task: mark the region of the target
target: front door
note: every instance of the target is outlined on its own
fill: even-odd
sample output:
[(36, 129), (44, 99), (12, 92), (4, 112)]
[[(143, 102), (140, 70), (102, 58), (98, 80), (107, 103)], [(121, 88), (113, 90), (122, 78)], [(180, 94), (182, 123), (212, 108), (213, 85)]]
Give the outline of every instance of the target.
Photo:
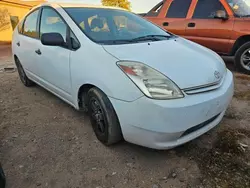
[(39, 52), (38, 56), (39, 56), (38, 64), (40, 81), (42, 85), (46, 86), (46, 88), (59, 95), (65, 99), (69, 101), (71, 100), (71, 90), (70, 67), (70, 54), (71, 52), (67, 46), (67, 34), (68, 26), (54, 9), (47, 7), (42, 9), (40, 25), (40, 38), (43, 33), (57, 33), (61, 34), (65, 41), (65, 47), (53, 46), (45, 46), (40, 42), (39, 48), (34, 50)]
[(192, 0), (170, 0), (166, 2), (167, 4), (166, 6), (165, 4), (167, 11), (165, 15), (164, 14), (164, 18), (161, 22), (163, 28), (177, 35), (184, 36), (185, 36), (185, 31), (187, 23), (187, 19), (186, 18), (191, 4)]
[(227, 20), (218, 19), (214, 18), (216, 12), (219, 10), (227, 11), (219, 0), (198, 0), (193, 13), (192, 18), (188, 20), (186, 27), (186, 38), (198, 43), (213, 50), (217, 52), (217, 53), (228, 54), (230, 50), (229, 42), (231, 37), (234, 22), (234, 18), (231, 17)]

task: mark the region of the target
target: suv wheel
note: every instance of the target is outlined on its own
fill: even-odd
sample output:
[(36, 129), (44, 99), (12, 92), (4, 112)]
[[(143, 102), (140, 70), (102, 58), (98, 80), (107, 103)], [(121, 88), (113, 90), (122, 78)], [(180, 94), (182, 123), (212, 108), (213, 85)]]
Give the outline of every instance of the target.
[(27, 77), (25, 72), (19, 60), (17, 58), (15, 61), (19, 75), (20, 79), (22, 82), (26, 87), (30, 87), (35, 85), (36, 84)]
[(122, 139), (122, 134), (118, 118), (112, 105), (107, 96), (100, 90), (96, 88), (93, 88), (88, 91), (88, 111), (93, 129), (99, 141), (101, 141), (103, 144), (108, 145), (114, 144), (118, 142)]
[(239, 48), (236, 53), (235, 58), (235, 62), (237, 70), (243, 73), (249, 74), (250, 76), (250, 42), (249, 42), (247, 43), (246, 43)]

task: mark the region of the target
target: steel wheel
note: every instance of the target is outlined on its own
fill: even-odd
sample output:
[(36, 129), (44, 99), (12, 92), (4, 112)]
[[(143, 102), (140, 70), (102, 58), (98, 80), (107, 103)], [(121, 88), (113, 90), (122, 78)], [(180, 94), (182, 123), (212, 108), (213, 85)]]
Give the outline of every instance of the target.
[(244, 51), (241, 57), (241, 63), (242, 67), (246, 68), (245, 69), (250, 71), (250, 49), (248, 49)]
[(97, 131), (95, 132), (99, 134), (97, 135), (104, 136), (105, 134), (105, 130), (107, 126), (107, 122), (105, 120), (104, 114), (100, 104), (95, 98), (91, 98), (90, 100), (90, 104), (91, 108), (90, 110), (91, 116), (94, 121), (93, 122), (94, 126), (93, 124), (95, 130)]
[(118, 142), (123, 138), (122, 135), (121, 129), (118, 118), (114, 109), (110, 101), (106, 95), (99, 89), (94, 87), (89, 90), (87, 96), (87, 101), (88, 111), (93, 129), (96, 135), (97, 139), (107, 146), (114, 144)]

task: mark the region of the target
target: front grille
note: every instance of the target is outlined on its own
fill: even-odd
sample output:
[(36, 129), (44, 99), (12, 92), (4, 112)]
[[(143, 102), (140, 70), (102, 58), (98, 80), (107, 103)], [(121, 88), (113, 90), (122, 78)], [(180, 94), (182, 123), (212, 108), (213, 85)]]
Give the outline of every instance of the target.
[(221, 83), (223, 82), (219, 81), (217, 82), (216, 82), (209, 84), (199, 86), (195, 87), (194, 87), (183, 89), (186, 94), (191, 95), (201, 93), (207, 92), (218, 89), (223, 84)]
[(219, 117), (220, 114), (217, 115), (208, 120), (204, 122), (189, 129), (184, 132), (181, 137), (183, 137), (196, 131), (202, 128), (211, 123), (218, 117)]

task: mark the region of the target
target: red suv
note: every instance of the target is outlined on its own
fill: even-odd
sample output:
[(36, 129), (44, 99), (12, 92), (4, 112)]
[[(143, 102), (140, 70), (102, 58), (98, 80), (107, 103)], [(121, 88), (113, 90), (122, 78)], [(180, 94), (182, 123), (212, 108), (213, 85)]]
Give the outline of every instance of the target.
[(151, 11), (144, 15), (149, 20), (157, 24), (167, 30), (171, 32), (207, 47), (222, 55), (235, 56), (235, 64), (239, 71), (250, 74), (250, 0), (164, 0), (154, 7)]

